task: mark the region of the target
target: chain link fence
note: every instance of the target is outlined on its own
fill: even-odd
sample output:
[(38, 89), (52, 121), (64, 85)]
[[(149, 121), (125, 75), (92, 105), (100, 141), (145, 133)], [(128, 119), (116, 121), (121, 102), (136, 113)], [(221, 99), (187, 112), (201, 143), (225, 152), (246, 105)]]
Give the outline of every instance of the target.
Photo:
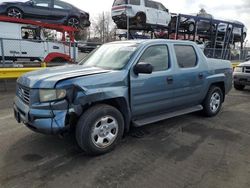
[(250, 55), (250, 49), (246, 49), (248, 48), (242, 50), (238, 49), (231, 49), (213, 48), (205, 48), (204, 51), (204, 55), (205, 53), (206, 57), (210, 58), (223, 59), (233, 61), (237, 61), (241, 62), (246, 60)]

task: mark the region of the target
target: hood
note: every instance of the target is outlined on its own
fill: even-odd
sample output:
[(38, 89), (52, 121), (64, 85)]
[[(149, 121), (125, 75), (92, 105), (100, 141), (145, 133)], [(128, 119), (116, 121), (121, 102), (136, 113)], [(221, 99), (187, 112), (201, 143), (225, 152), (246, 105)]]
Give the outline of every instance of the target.
[(246, 62), (240, 63), (239, 66), (250, 66), (250, 61), (248, 61)]
[(67, 66), (62, 66), (58, 67), (48, 68), (37, 71), (33, 71), (26, 74), (20, 77), (17, 81), (20, 84), (26, 87), (31, 88), (54, 88), (59, 81), (65, 80), (73, 78), (92, 75), (97, 74), (107, 73), (111, 71), (107, 70), (101, 69), (100, 68), (90, 67), (84, 67), (81, 65), (65, 65)]

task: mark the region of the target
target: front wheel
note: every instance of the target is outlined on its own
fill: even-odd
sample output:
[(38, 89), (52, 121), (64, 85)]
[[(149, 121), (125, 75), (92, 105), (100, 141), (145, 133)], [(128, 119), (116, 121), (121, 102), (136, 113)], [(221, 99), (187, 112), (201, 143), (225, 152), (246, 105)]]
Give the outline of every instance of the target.
[(188, 31), (191, 33), (193, 33), (195, 29), (195, 27), (194, 23), (190, 23), (188, 26)]
[(75, 17), (72, 17), (68, 19), (67, 25), (73, 27), (77, 29), (80, 27), (80, 20), (79, 19)]
[(120, 139), (121, 139), (124, 131), (124, 120), (122, 115), (120, 111), (113, 107), (105, 104), (100, 104), (102, 105), (97, 105), (92, 107), (85, 112), (80, 118), (77, 124), (76, 131), (76, 139), (79, 146), (90, 155), (98, 155), (106, 153), (112, 150)]
[(205, 99), (203, 103), (203, 108), (204, 115), (209, 116), (207, 117), (212, 117), (218, 114), (221, 108), (223, 99), (223, 94), (222, 89), (216, 86), (211, 86), (209, 90)]

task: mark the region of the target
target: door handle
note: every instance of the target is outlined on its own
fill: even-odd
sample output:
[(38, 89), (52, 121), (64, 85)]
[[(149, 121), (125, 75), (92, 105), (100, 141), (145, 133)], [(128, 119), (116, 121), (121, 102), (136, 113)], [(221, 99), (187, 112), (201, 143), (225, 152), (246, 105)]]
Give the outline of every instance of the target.
[(204, 76), (203, 73), (199, 73), (198, 77), (200, 78), (198, 79), (203, 79)]
[(167, 82), (168, 84), (172, 84), (173, 82), (173, 77), (172, 76), (168, 76), (167, 78)]

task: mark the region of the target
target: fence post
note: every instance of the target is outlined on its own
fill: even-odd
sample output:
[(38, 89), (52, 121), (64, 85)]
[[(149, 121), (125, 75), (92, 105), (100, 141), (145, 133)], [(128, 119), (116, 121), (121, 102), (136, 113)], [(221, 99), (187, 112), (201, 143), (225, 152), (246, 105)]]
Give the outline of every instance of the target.
[(76, 46), (77, 44), (74, 40), (73, 47), (73, 62), (76, 63)]
[(5, 67), (5, 62), (4, 49), (3, 39), (1, 38), (0, 37), (0, 41), (1, 49), (2, 59), (3, 67)]

